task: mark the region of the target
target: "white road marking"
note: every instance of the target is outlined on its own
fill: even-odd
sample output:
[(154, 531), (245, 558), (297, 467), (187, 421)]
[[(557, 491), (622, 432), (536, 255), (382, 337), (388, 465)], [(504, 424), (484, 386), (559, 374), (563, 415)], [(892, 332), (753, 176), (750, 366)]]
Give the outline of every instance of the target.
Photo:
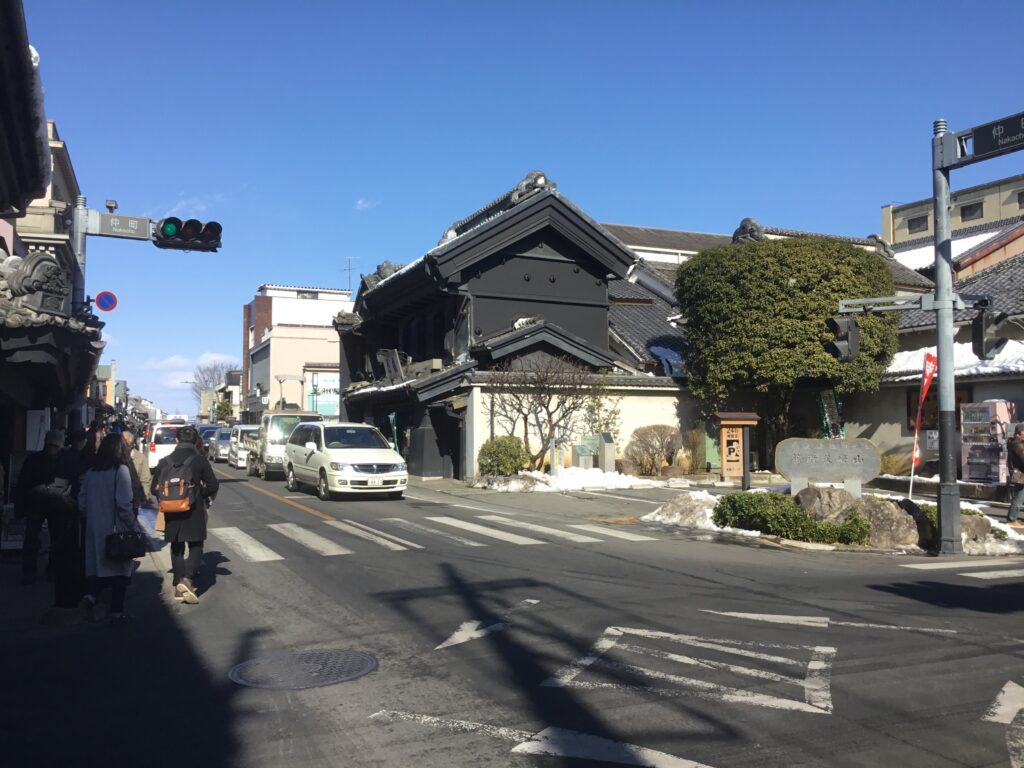
[(978, 579), (995, 580), (1001, 579), (1016, 578), (1024, 576), (1024, 569), (1012, 569), (1014, 570), (961, 573), (956, 575)]
[(283, 498), (288, 499), (305, 499), (309, 498), (308, 495), (303, 494), (301, 495), (289, 495), (283, 496)]
[(429, 517), (426, 519), (436, 522), (470, 531), (482, 535), (520, 545), (544, 544), (546, 542), (506, 532), (450, 517)]
[(702, 612), (729, 617), (746, 619), (771, 623), (788, 624), (823, 629), (832, 626), (844, 626), (862, 628), (910, 631), (944, 634), (957, 634), (957, 630), (936, 628), (928, 628), (870, 623), (831, 620), (829, 617), (799, 616), (715, 611), (710, 609), (701, 609)]
[(332, 541), (296, 524), (288, 523), (281, 524), (270, 524), (268, 527), (323, 556), (346, 555), (353, 552)]
[(478, 732), (510, 742), (520, 742), (510, 751), (515, 754), (547, 755), (652, 768), (712, 768), (706, 765), (658, 751), (623, 742), (617, 742), (606, 738), (555, 727), (548, 727), (535, 734), (528, 731), (470, 721), (440, 718), (433, 716), (390, 710), (382, 710), (370, 716), (371, 720), (384, 723), (400, 721), (412, 722), (427, 726), (444, 728), (457, 733), (467, 733)]
[(363, 530), (347, 523), (337, 520), (326, 520), (324, 523), (362, 539), (372, 542), (393, 551), (408, 551), (407, 547)]
[[(495, 513), (495, 510), (468, 505), (460, 504), (437, 500), (411, 496), (406, 492), (405, 498), (429, 503), (441, 506), (455, 507), (490, 513)], [(509, 511), (501, 513), (505, 514), (517, 514), (514, 512)]]
[(425, 549), (422, 545), (412, 542), (394, 535), (346, 518), (346, 522), (371, 534), (376, 535), (413, 549)]
[(1008, 681), (1004, 686), (982, 719), (987, 721), (1007, 724), (1006, 737), (1007, 748), (1010, 760), (1011, 768), (1024, 768), (1024, 688), (1012, 681)]
[(596, 496), (645, 503), (660, 506), (667, 502), (664, 501), (654, 501), (605, 493), (602, 493), (590, 491), (574, 491), (576, 492)]
[(552, 528), (514, 519), (509, 518), (498, 515), (480, 515), (478, 519), (494, 522), (543, 534), (558, 538), (563, 538), (573, 542), (586, 543), (598, 542), (602, 541), (601, 539)]
[(235, 527), (209, 528), (209, 532), (224, 542), (244, 560), (251, 562), (262, 562), (280, 560), (284, 559), (280, 555), (262, 544), (254, 538)]
[[(608, 627), (587, 655), (571, 662), (540, 685), (548, 687), (578, 687), (588, 689), (605, 689), (645, 691), (664, 696), (688, 695), (706, 699), (748, 704), (777, 709), (819, 714), (831, 714), (830, 676), (831, 664), (836, 652), (834, 647), (764, 643), (708, 638), (650, 630), (620, 627)], [(685, 645), (806, 669), (806, 678), (800, 680), (765, 671), (687, 656), (677, 656), (658, 649), (643, 651), (648, 655), (689, 664), (727, 670), (740, 674), (791, 683), (804, 689), (804, 701), (800, 701), (727, 686), (603, 658), (616, 646), (623, 635), (673, 641)], [(603, 668), (608, 667), (665, 683), (673, 683), (684, 688), (650, 685), (632, 685), (576, 680), (582, 673), (597, 662)], [(792, 651), (811, 652), (811, 658), (806, 664), (799, 659), (767, 653), (755, 649), (786, 649)], [(638, 648), (632, 644), (619, 646), (620, 650), (637, 652)]]
[(478, 547), (484, 547), (488, 545), (468, 539), (452, 533), (411, 521), (400, 518), (383, 518), (383, 520), (396, 525), (415, 532), (432, 534), (460, 544), (465, 546)]
[(572, 524), (569, 527), (631, 541), (656, 541), (657, 537), (644, 536), (597, 525), (579, 524)]
[(525, 599), (517, 605), (509, 609), (501, 616), (499, 620), (487, 626), (482, 626), (483, 622), (478, 620), (474, 620), (463, 622), (456, 631), (443, 642), (433, 649), (436, 650), (464, 643), (476, 639), (482, 638), (491, 633), (504, 630), (508, 627), (511, 614), (517, 609), (534, 605), (541, 601), (534, 599)]
[(797, 686), (803, 686), (804, 680), (794, 677), (718, 661), (699, 659), (689, 656), (669, 652), (658, 649), (645, 647), (629, 643), (620, 643), (616, 647), (622, 650), (675, 662), (712, 669), (717, 669), (729, 671), (735, 674), (749, 676)]
[(1011, 723), (1019, 711), (1024, 709), (1024, 687), (1012, 681), (1008, 681), (1000, 691), (993, 703), (981, 719), (985, 721), (1007, 724)]
[(922, 570), (949, 570), (961, 568), (972, 568), (981, 567), (999, 564), (1006, 565), (1017, 564), (1021, 562), (1020, 558), (998, 557), (993, 558), (986, 558), (967, 560), (941, 560), (936, 562), (932, 562), (913, 564), (904, 564), (899, 567)]

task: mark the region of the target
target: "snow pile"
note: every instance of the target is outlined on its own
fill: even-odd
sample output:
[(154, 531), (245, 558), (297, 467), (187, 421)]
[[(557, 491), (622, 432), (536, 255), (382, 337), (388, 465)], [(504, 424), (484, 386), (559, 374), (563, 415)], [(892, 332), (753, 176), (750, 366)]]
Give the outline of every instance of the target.
[[(1017, 374), (1024, 373), (1024, 340), (1010, 340), (997, 357), (992, 360), (981, 360), (973, 353), (972, 342), (954, 343), (954, 369), (956, 377), (998, 374)], [(886, 372), (886, 379), (890, 381), (911, 381), (920, 380), (923, 368), (924, 357), (926, 353), (936, 354), (936, 347), (929, 347), (899, 352), (895, 355)]]
[(962, 534), (963, 545), (965, 554), (972, 555), (986, 555), (991, 556), (1024, 554), (1024, 536), (1015, 529), (1006, 524), (989, 517), (993, 531), (1000, 530), (1006, 534), (1006, 540), (998, 539), (991, 535), (987, 536), (983, 541), (979, 541), (968, 539), (966, 534)]
[(640, 518), (644, 522), (650, 522), (718, 532), (723, 532), (752, 537), (758, 537), (762, 534), (758, 531), (717, 526), (713, 521), (712, 515), (719, 498), (705, 491), (689, 491), (681, 494)]
[(565, 492), (587, 490), (614, 490), (619, 489), (664, 487), (666, 483), (662, 481), (647, 479), (615, 472), (607, 472), (597, 468), (585, 469), (577, 467), (561, 468), (555, 477), (537, 470), (521, 472), (516, 476), (508, 477), (482, 477), (473, 486), (503, 492)]

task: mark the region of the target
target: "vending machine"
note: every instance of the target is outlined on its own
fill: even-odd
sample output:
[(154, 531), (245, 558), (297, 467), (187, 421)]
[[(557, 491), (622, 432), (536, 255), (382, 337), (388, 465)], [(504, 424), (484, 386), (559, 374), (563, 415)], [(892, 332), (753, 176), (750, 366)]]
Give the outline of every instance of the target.
[(1014, 403), (1003, 400), (992, 400), (979, 403), (965, 403), (961, 405), (962, 467), (962, 477), (963, 481), (1006, 484), (1008, 478), (1006, 444), (1013, 424), (1017, 419)]

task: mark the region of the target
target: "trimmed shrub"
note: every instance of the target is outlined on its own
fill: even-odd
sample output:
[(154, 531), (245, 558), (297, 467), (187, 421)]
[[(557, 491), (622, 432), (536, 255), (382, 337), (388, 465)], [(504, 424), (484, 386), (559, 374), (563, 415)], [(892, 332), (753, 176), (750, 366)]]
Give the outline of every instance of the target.
[(775, 493), (736, 493), (724, 496), (719, 500), (713, 513), (713, 519), (716, 525), (759, 531), (766, 534), (795, 540), (819, 543), (866, 544), (870, 533), (870, 522), (860, 514), (853, 513), (840, 525), (814, 520), (787, 495)]
[(479, 470), (482, 475), (495, 475), (508, 476), (517, 474), (521, 469), (529, 463), (530, 457), (525, 448), (521, 439), (514, 436), (500, 436), (488, 440), (482, 445), (478, 455)]
[(681, 445), (681, 437), (678, 429), (670, 425), (652, 425), (637, 428), (632, 434), (624, 452), (626, 457), (635, 463), (640, 475), (656, 475), (663, 463), (672, 464), (677, 450)]

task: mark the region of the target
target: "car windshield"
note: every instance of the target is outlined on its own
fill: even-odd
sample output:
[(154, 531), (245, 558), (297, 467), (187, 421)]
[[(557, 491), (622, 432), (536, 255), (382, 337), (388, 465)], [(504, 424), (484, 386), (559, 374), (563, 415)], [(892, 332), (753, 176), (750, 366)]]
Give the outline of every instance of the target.
[(286, 443), (292, 431), (296, 425), (302, 422), (321, 421), (322, 419), (316, 417), (295, 415), (287, 416), (275, 416), (271, 418), (267, 435), (268, 442), (272, 444), (282, 444)]
[(383, 437), (376, 429), (359, 427), (326, 427), (324, 431), (325, 445), (327, 449), (386, 449), (391, 447)]
[(230, 429), (219, 429), (216, 433), (216, 440), (219, 442), (228, 442), (230, 438)]

